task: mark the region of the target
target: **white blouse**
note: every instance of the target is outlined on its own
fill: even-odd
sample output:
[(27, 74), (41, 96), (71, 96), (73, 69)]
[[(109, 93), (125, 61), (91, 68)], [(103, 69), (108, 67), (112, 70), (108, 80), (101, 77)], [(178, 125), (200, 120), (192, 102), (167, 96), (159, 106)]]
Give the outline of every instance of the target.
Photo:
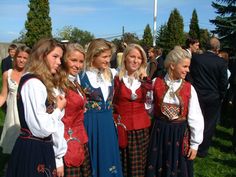
[[(106, 101), (108, 97), (109, 93), (109, 86), (113, 85), (112, 84), (112, 83), (104, 79), (104, 76), (102, 72), (99, 78), (99, 75), (98, 77), (99, 70), (95, 69), (90, 69), (92, 70), (87, 70), (86, 73), (88, 77), (89, 81), (93, 88), (99, 88), (100, 86), (103, 95), (104, 101)], [(110, 71), (111, 69), (112, 75), (112, 79), (114, 79), (114, 78), (117, 73), (116, 69), (111, 68)]]
[[(191, 84), (191, 94), (189, 102), (187, 119), (189, 127), (190, 127), (190, 147), (195, 150), (198, 150), (198, 147), (201, 143), (203, 139), (204, 121), (204, 120), (201, 109), (199, 103), (197, 94), (193, 86)], [(166, 103), (176, 104), (178, 105), (180, 104), (179, 100), (176, 95), (173, 97), (170, 96), (169, 92), (178, 91), (176, 90), (180, 87), (183, 80), (182, 79), (176, 80), (170, 80), (168, 73), (164, 78), (165, 81), (169, 87), (168, 91), (167, 92), (164, 97), (163, 102)], [(155, 81), (155, 79), (154, 78), (153, 81), (153, 85)]]
[(57, 107), (50, 115), (46, 111), (45, 101), (47, 98), (47, 93), (45, 85), (37, 78), (32, 78), (25, 83), (22, 87), (21, 93), (22, 97), (23, 104), (24, 106), (25, 120), (29, 128), (33, 135), (40, 138), (45, 138), (52, 134), (53, 142), (53, 146), (55, 154), (56, 166), (59, 167), (63, 166), (63, 159), (62, 159), (66, 152), (67, 148), (67, 144), (64, 138), (64, 125), (61, 119), (64, 115), (64, 111), (62, 111)]

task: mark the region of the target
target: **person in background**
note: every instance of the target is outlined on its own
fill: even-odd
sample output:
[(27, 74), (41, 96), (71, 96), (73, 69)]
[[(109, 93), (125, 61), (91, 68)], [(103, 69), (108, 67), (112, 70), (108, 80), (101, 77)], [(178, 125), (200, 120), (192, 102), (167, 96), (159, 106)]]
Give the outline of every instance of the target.
[(164, 59), (162, 55), (163, 51), (163, 49), (159, 47), (157, 47), (156, 50), (156, 56), (157, 54), (156, 58), (157, 68), (155, 72), (152, 77), (152, 79), (156, 77), (160, 77), (165, 75), (166, 72), (164, 66)]
[(17, 45), (13, 44), (11, 44), (8, 48), (8, 54), (9, 54), (6, 58), (2, 59), (1, 66), (2, 75), (5, 71), (9, 71), (7, 70), (12, 69), (12, 65), (13, 59), (15, 55), (17, 47)]
[(156, 49), (153, 47), (151, 47), (148, 51), (148, 58), (149, 60), (147, 66), (147, 73), (148, 77), (153, 78), (153, 76), (157, 68), (157, 64), (156, 57), (157, 56)]
[(18, 85), (21, 77), (24, 72), (25, 65), (26, 63), (31, 50), (29, 47), (25, 46), (21, 46), (17, 48), (16, 53), (13, 60), (13, 69), (9, 69), (9, 70), (4, 72), (3, 74), (2, 81), (3, 85), (2, 86), (2, 90), (0, 96), (0, 106), (1, 106), (6, 102), (8, 106), (6, 112), (5, 121), (4, 119), (3, 129), (1, 134), (0, 145), (2, 148), (3, 157), (0, 159), (4, 160), (4, 165), (8, 160), (9, 158), (16, 140), (19, 134), (20, 130), (20, 124), (17, 107), (17, 102), (16, 97)]
[(154, 121), (151, 133), (147, 162), (147, 170), (146, 177), (169, 177), (173, 176), (186, 177), (193, 177), (193, 160), (195, 159), (199, 145), (202, 141), (204, 124), (203, 117), (199, 104), (197, 94), (193, 86), (189, 82), (185, 81), (185, 77), (189, 70), (191, 55), (185, 50), (178, 46), (177, 46), (171, 51), (170, 51), (165, 60), (165, 67), (168, 73), (163, 77), (158, 77), (153, 80), (153, 103), (154, 109), (153, 111), (155, 120)]
[(190, 37), (186, 39), (185, 44), (185, 49), (191, 56), (192, 57), (193, 53), (194, 55), (195, 52), (196, 54), (199, 49), (200, 44), (198, 40), (193, 38), (190, 38)]
[(63, 110), (66, 104), (66, 100), (63, 95), (59, 92), (63, 85), (60, 82), (60, 70), (61, 60), (63, 56), (64, 46), (55, 40), (50, 38), (39, 40), (34, 46), (30, 55), (25, 69), (26, 73), (22, 76), (18, 87), (17, 96), (17, 105), (21, 127), (21, 132), (15, 143), (9, 162), (6, 177), (27, 177), (53, 176), (64, 177), (63, 155), (65, 154), (67, 147), (64, 137), (64, 126), (61, 120), (64, 114)]
[[(121, 122), (125, 127), (125, 137), (121, 137), (118, 130), (118, 137), (122, 142), (121, 138), (125, 138), (126, 144), (122, 145), (120, 144), (121, 157), (122, 159), (123, 173), (125, 177), (140, 177), (145, 175), (146, 159), (147, 155), (147, 151), (149, 140), (149, 129), (151, 122), (148, 114), (145, 108), (145, 104), (147, 92), (151, 89), (151, 79), (149, 83), (148, 82), (145, 71), (147, 63), (147, 58), (145, 52), (141, 46), (137, 44), (129, 44), (126, 48), (124, 52), (121, 66), (120, 70), (118, 74), (115, 78), (115, 90), (113, 102), (114, 112), (114, 117), (118, 127)], [(144, 81), (143, 78), (147, 80)]]
[(86, 56), (86, 68), (84, 73), (80, 74), (81, 85), (85, 93), (87, 99), (85, 116), (84, 119), (85, 127), (88, 135), (89, 143), (88, 141), (92, 167), (92, 177), (123, 177), (122, 173), (119, 149), (116, 128), (114, 122), (112, 113), (113, 87), (113, 79), (116, 73), (115, 69), (109, 69), (110, 61), (113, 51), (113, 45), (109, 42), (103, 39), (95, 39), (89, 44)]
[(64, 136), (67, 142), (68, 149), (64, 157), (65, 176), (74, 177), (72, 176), (79, 177), (91, 177), (91, 167), (88, 146), (88, 137), (84, 125), (84, 117), (86, 98), (78, 82), (77, 77), (80, 71), (84, 69), (85, 56), (85, 52), (82, 46), (76, 43), (70, 43), (66, 45), (66, 51), (62, 66), (62, 69), (65, 73), (65, 78), (64, 82), (67, 88), (65, 93), (67, 102), (65, 109), (65, 114), (62, 120), (65, 127)]
[(202, 143), (199, 147), (198, 153), (198, 157), (206, 157), (215, 131), (217, 121), (220, 120), (221, 104), (225, 96), (228, 83), (227, 72), (227, 64), (223, 59), (218, 56), (218, 52), (220, 48), (220, 41), (215, 37), (209, 38), (208, 46), (208, 50), (202, 54), (193, 55), (191, 63), (190, 72), (192, 80), (193, 85), (197, 92), (201, 108), (204, 118), (204, 138)]

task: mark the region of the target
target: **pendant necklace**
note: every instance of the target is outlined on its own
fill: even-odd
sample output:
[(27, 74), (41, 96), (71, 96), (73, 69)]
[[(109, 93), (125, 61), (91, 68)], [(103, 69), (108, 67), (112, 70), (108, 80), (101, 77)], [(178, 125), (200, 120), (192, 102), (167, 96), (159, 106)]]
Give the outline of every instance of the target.
[(129, 82), (131, 92), (130, 99), (133, 101), (137, 99), (137, 94), (132, 92), (131, 87), (133, 83), (133, 78), (128, 77), (128, 84)]
[(173, 86), (173, 82), (171, 80), (170, 82), (170, 87), (169, 85), (170, 90), (169, 93), (169, 97), (173, 99), (175, 98), (175, 94)]

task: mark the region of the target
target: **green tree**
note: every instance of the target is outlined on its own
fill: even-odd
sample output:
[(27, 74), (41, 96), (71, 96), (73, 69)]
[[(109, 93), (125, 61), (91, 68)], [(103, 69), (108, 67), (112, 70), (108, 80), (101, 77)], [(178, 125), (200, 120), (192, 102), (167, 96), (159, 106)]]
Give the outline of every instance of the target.
[(51, 19), (49, 15), (50, 10), (49, 7), (49, 0), (29, 0), (29, 6), (28, 4), (29, 10), (29, 11), (27, 14), (27, 21), (25, 22), (26, 34), (26, 45), (29, 45), (27, 46), (32, 47), (36, 41), (37, 42), (40, 39), (46, 37), (50, 37), (52, 36), (51, 32), (52, 30), (51, 23)]
[(150, 26), (151, 25), (147, 24), (144, 30), (143, 39), (142, 37), (141, 43), (142, 47), (146, 50), (150, 48), (151, 46), (152, 48), (153, 42), (153, 38)]
[(60, 40), (69, 40), (71, 42), (77, 42), (83, 46), (84, 46), (89, 43), (93, 38), (94, 40), (94, 35), (87, 31), (85, 31), (81, 30), (76, 27), (68, 26), (63, 27), (61, 30), (58, 31), (58, 37), (56, 37)]
[(139, 43), (140, 42), (138, 37), (135, 33), (131, 33), (127, 32), (128, 33), (123, 33), (125, 34), (121, 37), (121, 41), (123, 41), (128, 44), (133, 43)]
[(209, 21), (212, 23), (216, 26), (215, 30), (211, 31), (215, 34), (218, 34), (222, 43), (224, 47), (230, 48), (234, 50), (235, 53), (236, 51), (236, 1), (234, 0), (216, 0), (216, 2), (212, 2), (212, 8), (213, 6), (216, 10), (217, 15), (218, 14), (215, 19)]
[(163, 55), (166, 55), (167, 51), (166, 49), (168, 46), (167, 47), (168, 35), (167, 28), (167, 24), (163, 24), (163, 26), (162, 24), (157, 32), (156, 41), (156, 45), (159, 47), (163, 48)]
[(207, 44), (211, 36), (211, 33), (206, 29), (200, 29), (200, 42), (199, 40), (200, 44), (200, 48), (203, 50), (205, 50), (207, 48)]
[(20, 36), (16, 39), (13, 40), (12, 43), (20, 43), (25, 44), (26, 42), (26, 30), (24, 29), (20, 31)]
[(178, 45), (182, 46), (183, 45), (185, 41), (184, 32), (184, 26), (183, 19), (178, 10), (175, 8), (171, 13), (167, 23), (167, 36), (168, 36), (166, 40), (167, 40), (166, 47), (167, 52), (173, 49), (174, 47), (174, 46)]
[(189, 36), (192, 38), (200, 40), (200, 30), (198, 22), (198, 18), (196, 9), (194, 9), (192, 13), (192, 16), (189, 27)]

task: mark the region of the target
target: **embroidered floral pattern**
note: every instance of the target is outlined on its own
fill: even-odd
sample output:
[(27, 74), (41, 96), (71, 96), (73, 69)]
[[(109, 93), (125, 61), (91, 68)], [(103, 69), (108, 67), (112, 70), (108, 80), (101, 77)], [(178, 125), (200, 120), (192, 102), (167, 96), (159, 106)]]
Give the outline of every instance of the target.
[(57, 173), (56, 175), (56, 169), (54, 169), (51, 173), (50, 169), (44, 167), (46, 166), (43, 164), (38, 164), (37, 168), (37, 172), (40, 173), (46, 173), (44, 174), (48, 177), (56, 177)]
[(86, 108), (88, 110), (92, 109), (99, 110), (103, 109), (105, 108), (110, 109), (112, 104), (112, 97), (113, 99), (112, 92), (112, 87), (109, 87), (109, 95), (106, 102), (104, 102), (103, 97), (101, 93), (101, 89), (99, 88), (92, 88), (90, 85), (86, 84), (84, 89), (83, 90), (85, 94), (87, 99)]

